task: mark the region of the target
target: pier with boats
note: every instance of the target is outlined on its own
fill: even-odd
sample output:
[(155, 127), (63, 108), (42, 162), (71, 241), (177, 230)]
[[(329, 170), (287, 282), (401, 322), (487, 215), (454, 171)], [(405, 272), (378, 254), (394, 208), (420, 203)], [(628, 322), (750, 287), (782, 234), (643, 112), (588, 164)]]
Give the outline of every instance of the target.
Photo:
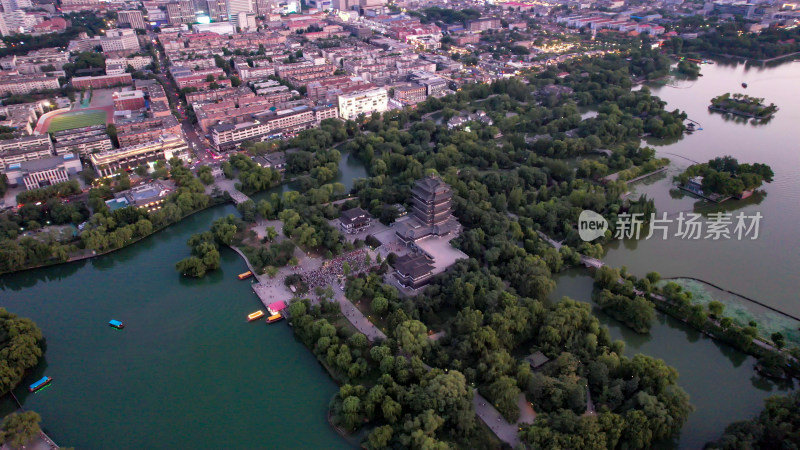
[[(264, 275), (258, 275), (257, 273), (241, 250), (234, 246), (229, 247), (239, 254), (247, 265), (249, 270), (236, 276), (241, 280), (251, 280), (251, 287), (253, 291), (258, 297), (265, 308), (269, 310), (271, 305), (276, 304), (276, 281), (264, 278)], [(287, 299), (291, 298), (292, 294), (289, 288), (285, 288), (279, 293)], [(279, 287), (284, 288), (282, 285)]]

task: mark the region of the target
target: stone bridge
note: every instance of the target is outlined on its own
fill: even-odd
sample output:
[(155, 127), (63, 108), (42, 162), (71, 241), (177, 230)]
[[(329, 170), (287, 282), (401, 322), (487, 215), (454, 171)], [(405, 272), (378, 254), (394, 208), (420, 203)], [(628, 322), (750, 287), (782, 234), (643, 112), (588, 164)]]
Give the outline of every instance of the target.
[(223, 191), (228, 192), (235, 204), (238, 205), (245, 202), (251, 198), (236, 189), (235, 185), (234, 180), (218, 180), (214, 183), (216, 187)]

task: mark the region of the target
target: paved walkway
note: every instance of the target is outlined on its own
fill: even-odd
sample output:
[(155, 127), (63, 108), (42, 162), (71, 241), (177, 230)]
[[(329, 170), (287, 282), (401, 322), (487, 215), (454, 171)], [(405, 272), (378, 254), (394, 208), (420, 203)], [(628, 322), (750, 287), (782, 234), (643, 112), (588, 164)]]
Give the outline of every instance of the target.
[(594, 404), (591, 395), (588, 385), (586, 389), (587, 399), (587, 404), (585, 413), (582, 415), (595, 415), (596, 413)]
[(371, 322), (350, 300), (346, 298), (344, 293), (339, 285), (333, 285), (334, 291), (334, 300), (340, 304), (342, 314), (350, 321), (357, 330), (365, 335), (369, 341), (374, 341), (377, 339), (385, 339), (386, 335)]
[(516, 423), (519, 425), (526, 424), (533, 424), (536, 418), (536, 414), (530, 402), (528, 402), (524, 394), (525, 393), (520, 393), (518, 399), (518, 406), (520, 413), (520, 415)]
[(476, 413), (497, 436), (501, 440), (514, 448), (521, 443), (518, 436), (519, 425), (515, 424), (508, 423), (489, 401), (487, 401), (475, 388), (473, 399), (473, 403)]

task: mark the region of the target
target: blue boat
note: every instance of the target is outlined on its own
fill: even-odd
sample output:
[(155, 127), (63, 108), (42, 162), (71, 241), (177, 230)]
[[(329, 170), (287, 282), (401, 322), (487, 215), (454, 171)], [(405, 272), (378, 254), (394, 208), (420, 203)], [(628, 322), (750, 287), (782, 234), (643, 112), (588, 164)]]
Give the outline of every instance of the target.
[(122, 329), (124, 328), (124, 324), (120, 321), (116, 320), (113, 320), (109, 321), (109, 326), (110, 326), (117, 329)]
[(36, 382), (32, 384), (28, 387), (30, 392), (34, 392), (48, 385), (52, 380), (52, 378), (45, 376)]

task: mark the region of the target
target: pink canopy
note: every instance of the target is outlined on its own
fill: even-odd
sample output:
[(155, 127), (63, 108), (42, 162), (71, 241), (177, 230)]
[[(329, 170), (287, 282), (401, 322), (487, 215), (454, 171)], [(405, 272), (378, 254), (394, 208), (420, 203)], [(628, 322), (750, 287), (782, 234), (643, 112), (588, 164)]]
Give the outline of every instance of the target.
[(279, 301), (269, 304), (268, 309), (272, 311), (280, 311), (286, 308), (287, 304), (283, 301)]

